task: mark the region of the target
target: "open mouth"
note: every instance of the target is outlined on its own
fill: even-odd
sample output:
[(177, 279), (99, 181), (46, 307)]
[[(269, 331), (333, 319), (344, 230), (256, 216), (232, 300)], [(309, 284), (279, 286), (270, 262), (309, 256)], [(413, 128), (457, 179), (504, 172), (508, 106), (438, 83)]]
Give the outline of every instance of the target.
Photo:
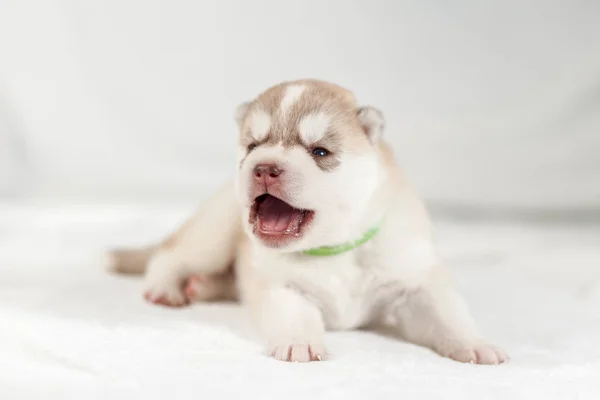
[(314, 215), (313, 211), (295, 208), (284, 201), (276, 197), (269, 194), (263, 194), (255, 199), (250, 211), (249, 219), (249, 223), (253, 225), (253, 233), (260, 238), (268, 245), (273, 247), (277, 247), (286, 243), (290, 240), (301, 236), (305, 227), (309, 224)]

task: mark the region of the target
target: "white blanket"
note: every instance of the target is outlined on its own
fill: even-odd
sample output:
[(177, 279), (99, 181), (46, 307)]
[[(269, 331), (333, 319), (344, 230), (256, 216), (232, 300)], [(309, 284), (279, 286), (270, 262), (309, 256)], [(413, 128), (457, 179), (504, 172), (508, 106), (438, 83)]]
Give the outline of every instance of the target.
[(326, 362), (303, 364), (280, 363), (265, 356), (257, 334), (238, 306), (225, 304), (202, 305), (176, 310), (149, 305), (141, 297), (141, 280), (108, 275), (94, 259), (105, 246), (124, 243), (135, 244), (160, 237), (191, 210), (186, 209), (107, 207), (47, 207), (0, 205), (0, 399), (42, 398), (125, 399), (183, 398), (214, 399), (228, 396), (266, 399), (413, 398), (558, 399), (600, 399), (600, 228), (540, 228), (511, 225), (484, 225), (438, 222), (440, 246), (482, 330), (495, 343), (506, 348), (512, 358), (508, 364), (497, 366), (466, 365), (444, 359), (425, 349), (371, 332), (344, 332), (327, 334), (327, 344), (332, 357)]

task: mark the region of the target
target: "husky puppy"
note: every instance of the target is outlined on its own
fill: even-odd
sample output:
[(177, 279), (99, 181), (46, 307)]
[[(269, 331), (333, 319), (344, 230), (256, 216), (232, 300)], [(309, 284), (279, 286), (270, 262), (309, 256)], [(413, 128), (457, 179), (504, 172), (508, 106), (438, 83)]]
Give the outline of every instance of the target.
[(278, 84), (238, 107), (235, 114), (239, 129), (239, 146), (235, 177), (213, 196), (175, 232), (159, 243), (142, 249), (117, 249), (109, 253), (109, 269), (122, 273), (145, 273), (145, 299), (161, 305), (180, 306), (195, 301), (237, 299), (249, 309), (265, 339), (268, 354), (279, 360), (304, 362), (326, 359), (324, 339), (326, 330), (350, 330), (381, 322), (391, 323), (402, 337), (460, 362), (498, 364), (507, 361), (507, 354), (481, 337), (462, 298), (455, 288), (434, 247), (430, 219), (421, 201), (403, 177), (391, 151), (383, 138), (384, 118), (378, 109), (358, 105), (353, 93), (333, 83), (315, 80), (298, 80)]

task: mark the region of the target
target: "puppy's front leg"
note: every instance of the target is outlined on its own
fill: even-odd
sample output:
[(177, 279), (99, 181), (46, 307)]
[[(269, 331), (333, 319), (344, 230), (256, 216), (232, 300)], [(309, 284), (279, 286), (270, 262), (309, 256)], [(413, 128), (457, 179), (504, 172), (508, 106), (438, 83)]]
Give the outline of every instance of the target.
[(486, 342), (481, 337), (463, 299), (453, 286), (445, 271), (440, 268), (435, 268), (426, 283), (409, 295), (392, 309), (393, 316), (396, 318), (399, 330), (406, 340), (430, 348), (442, 355), (461, 362), (480, 364), (499, 364), (508, 360), (507, 354), (501, 349)]
[(263, 295), (259, 318), (259, 325), (268, 342), (270, 356), (279, 360), (297, 362), (319, 361), (325, 359), (326, 354), (324, 344), (325, 329), (322, 314), (318, 307), (292, 289), (281, 286), (267, 288)]

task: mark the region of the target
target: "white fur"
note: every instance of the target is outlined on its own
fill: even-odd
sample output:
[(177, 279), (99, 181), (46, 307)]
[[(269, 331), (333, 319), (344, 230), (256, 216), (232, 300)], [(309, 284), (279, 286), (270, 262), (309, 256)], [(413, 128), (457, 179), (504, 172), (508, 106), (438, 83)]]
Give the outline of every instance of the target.
[(248, 118), (248, 124), (250, 131), (250, 135), (257, 141), (261, 141), (265, 139), (269, 133), (271, 126), (271, 116), (262, 110), (254, 110)]
[(315, 143), (322, 139), (330, 125), (331, 118), (326, 114), (321, 112), (319, 113), (313, 114), (303, 117), (298, 125), (299, 134), (304, 143), (310, 145)]
[(298, 102), (306, 88), (304, 85), (299, 85), (291, 85), (287, 87), (281, 101), (279, 109), (281, 113), (285, 116), (293, 105)]
[(310, 361), (309, 346), (312, 354), (318, 355), (322, 360), (325, 356), (324, 343), (325, 328), (320, 310), (312, 303), (292, 289), (282, 286), (274, 285), (265, 291), (260, 312), (259, 326), (267, 340), (269, 351), (273, 357), (281, 360), (292, 361)]

